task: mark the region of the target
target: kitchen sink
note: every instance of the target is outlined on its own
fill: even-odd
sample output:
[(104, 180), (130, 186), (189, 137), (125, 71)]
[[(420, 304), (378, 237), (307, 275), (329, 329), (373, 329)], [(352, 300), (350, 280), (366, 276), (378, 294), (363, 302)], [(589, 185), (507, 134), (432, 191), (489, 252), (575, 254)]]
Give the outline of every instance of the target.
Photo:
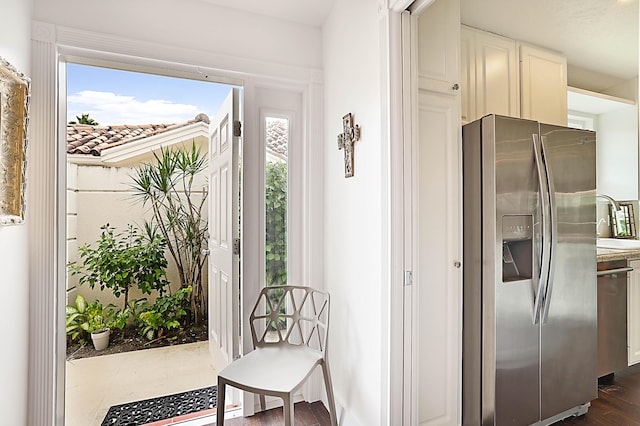
[(626, 239), (602, 238), (597, 238), (597, 248), (601, 248), (623, 250), (629, 250), (640, 249), (640, 240)]

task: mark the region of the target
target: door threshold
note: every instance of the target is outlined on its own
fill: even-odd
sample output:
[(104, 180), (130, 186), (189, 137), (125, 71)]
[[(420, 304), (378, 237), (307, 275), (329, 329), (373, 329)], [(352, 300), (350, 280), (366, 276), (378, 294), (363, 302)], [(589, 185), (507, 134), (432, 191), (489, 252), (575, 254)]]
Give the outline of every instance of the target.
[[(162, 426), (171, 425), (194, 426), (211, 426), (217, 423), (217, 416), (216, 409), (212, 409), (193, 413), (186, 415), (163, 420), (147, 424), (144, 426)], [(225, 410), (225, 419), (231, 419), (244, 416), (243, 415), (242, 405), (235, 405), (231, 406), (227, 406)]]

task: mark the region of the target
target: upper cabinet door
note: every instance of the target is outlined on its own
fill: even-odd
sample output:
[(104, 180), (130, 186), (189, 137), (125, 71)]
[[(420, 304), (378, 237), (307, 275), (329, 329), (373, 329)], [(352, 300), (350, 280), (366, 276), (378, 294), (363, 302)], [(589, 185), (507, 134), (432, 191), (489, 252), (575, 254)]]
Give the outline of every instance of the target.
[(518, 76), (518, 63), (516, 43), (514, 40), (486, 32), (476, 32), (475, 40), (476, 64), (476, 119), (488, 114), (495, 114), (516, 117), (520, 116)]
[(515, 40), (506, 38), (498, 35), (464, 26), (461, 26), (461, 78), (462, 100), (462, 120), (463, 124), (482, 117), (488, 114), (495, 114), (516, 117), (520, 117), (520, 106), (518, 53)]
[(522, 118), (534, 119), (541, 122), (566, 126), (567, 122), (567, 67), (566, 58), (561, 54), (533, 46), (521, 44), (520, 49), (521, 75), (521, 112)]
[(428, 6), (429, 13), (422, 13), (418, 19), (417, 32), (417, 71), (420, 89), (427, 90), (456, 96), (459, 92), (459, 61), (458, 57), (459, 41), (460, 10), (458, 1), (435, 1)]

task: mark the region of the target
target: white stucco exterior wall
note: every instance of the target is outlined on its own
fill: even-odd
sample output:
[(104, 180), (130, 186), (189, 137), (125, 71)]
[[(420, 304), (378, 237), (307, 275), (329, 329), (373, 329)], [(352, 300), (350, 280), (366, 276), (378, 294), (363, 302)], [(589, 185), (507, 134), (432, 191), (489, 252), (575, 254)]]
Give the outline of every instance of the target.
[[(96, 247), (96, 242), (102, 232), (100, 228), (107, 223), (116, 229), (116, 233), (124, 232), (129, 224), (139, 228), (144, 228), (144, 221), (152, 219), (150, 211), (142, 205), (141, 200), (131, 188), (131, 177), (135, 172), (135, 167), (109, 167), (94, 165), (79, 165), (68, 163), (67, 179), (68, 194), (72, 191), (72, 196), (68, 195), (67, 202), (68, 225), (67, 248), (68, 261), (80, 261), (78, 248), (86, 244)], [(68, 293), (68, 303), (73, 303), (77, 294), (81, 293), (89, 302), (98, 299), (104, 306), (111, 303), (121, 308), (124, 298), (115, 298), (110, 289), (100, 290), (97, 285), (92, 289), (86, 284), (77, 286), (74, 290)], [(180, 285), (177, 269), (168, 250), (166, 256), (169, 263), (167, 270), (167, 278), (172, 284), (172, 291), (179, 289)], [(129, 300), (145, 297), (151, 304), (159, 294), (155, 291), (150, 295), (143, 294), (135, 287), (130, 290)], [(193, 190), (206, 186), (206, 172), (195, 178)], [(79, 277), (68, 274), (68, 289), (76, 285)], [(206, 203), (203, 209), (204, 218), (208, 216)], [(201, 198), (195, 193), (192, 198), (198, 202)], [(204, 283), (206, 287), (207, 275), (205, 266), (204, 275)], [(208, 155), (205, 150), (202, 155)]]
[[(339, 416), (343, 425), (379, 425), (384, 423), (382, 412), (386, 403), (382, 391), (384, 370), (383, 359), (385, 329), (382, 296), (388, 283), (384, 272), (383, 243), (386, 230), (383, 195), (388, 184), (383, 157), (387, 142), (381, 131), (384, 118), (382, 103), (380, 22), (377, 2), (368, 0), (337, 0), (333, 10), (323, 28), (323, 42), (325, 81), (324, 197), (325, 201), (325, 281), (332, 300), (332, 309), (329, 351)], [(344, 178), (344, 152), (338, 150), (336, 136), (342, 132), (342, 117), (349, 112), (353, 113), (355, 123), (361, 126), (361, 140), (355, 143), (354, 177)]]
[[(9, 326), (3, 328), (3, 340), (9, 344), (0, 353), (0, 409), (3, 424), (27, 425), (27, 402), (29, 343), (29, 277), (28, 234), (28, 224), (0, 227), (0, 291), (9, 298), (10, 302), (3, 304), (3, 317), (9, 321)], [(4, 19), (0, 29), (0, 55), (11, 63), (26, 76), (30, 75), (30, 39), (32, 2), (24, 0), (5, 0), (2, 4), (2, 15), (11, 19)]]

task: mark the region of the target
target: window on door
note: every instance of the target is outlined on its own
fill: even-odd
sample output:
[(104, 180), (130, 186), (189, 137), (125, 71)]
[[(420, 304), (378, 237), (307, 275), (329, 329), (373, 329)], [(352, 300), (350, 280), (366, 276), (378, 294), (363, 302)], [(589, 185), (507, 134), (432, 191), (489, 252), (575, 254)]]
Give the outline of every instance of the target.
[(287, 228), (288, 204), (288, 165), (289, 119), (285, 117), (266, 116), (264, 119), (265, 151), (265, 285), (267, 286), (287, 284)]

